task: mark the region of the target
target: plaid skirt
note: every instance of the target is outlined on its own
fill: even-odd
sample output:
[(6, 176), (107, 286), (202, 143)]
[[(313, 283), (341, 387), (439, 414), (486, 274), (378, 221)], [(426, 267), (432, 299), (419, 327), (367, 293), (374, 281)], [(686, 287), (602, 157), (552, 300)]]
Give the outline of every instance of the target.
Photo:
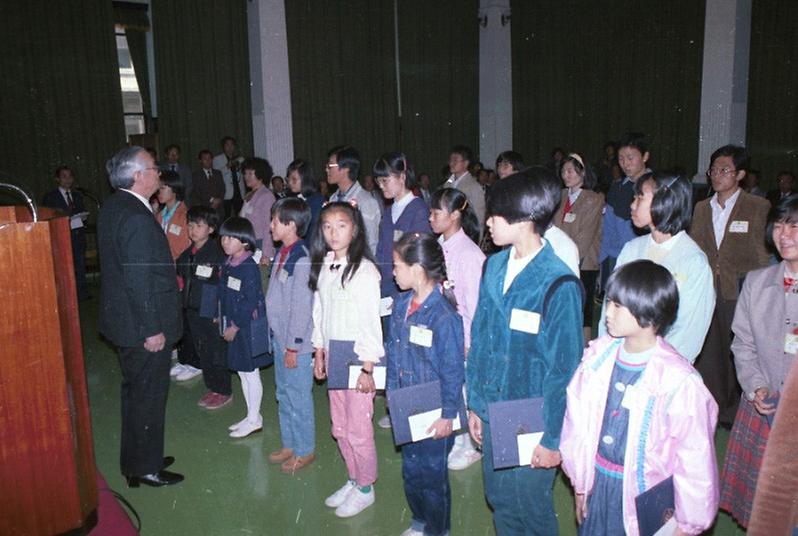
[(720, 509), (729, 513), (742, 527), (747, 528), (751, 512), (757, 480), (770, 430), (766, 418), (758, 413), (753, 405), (743, 397), (740, 403), (730, 435), (721, 477)]

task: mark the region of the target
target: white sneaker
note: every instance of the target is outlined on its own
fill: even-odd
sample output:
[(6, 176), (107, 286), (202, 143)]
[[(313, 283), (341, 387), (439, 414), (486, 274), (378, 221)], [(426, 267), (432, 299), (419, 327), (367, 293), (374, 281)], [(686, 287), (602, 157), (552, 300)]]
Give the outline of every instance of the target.
[(448, 468), (451, 470), (463, 470), (481, 460), (482, 454), (476, 450), (468, 448), (462, 448), (455, 451), (454, 450), (448, 460)]
[(336, 508), (343, 504), (346, 500), (348, 493), (357, 487), (352, 481), (348, 480), (340, 489), (339, 489), (331, 495), (325, 499), (325, 505), (332, 508)]
[(262, 430), (262, 416), (256, 422), (252, 422), (246, 419), (235, 428), (229, 435), (232, 438), (243, 438)]
[(184, 370), (175, 377), (176, 381), (182, 382), (190, 380), (202, 374), (202, 370), (189, 365), (183, 365)]
[(390, 417), (389, 415), (386, 415), (379, 419), (377, 424), (381, 428), (385, 429), (389, 429), (392, 427)]
[(407, 529), (400, 534), (400, 536), (423, 536), (423, 531), (414, 530), (412, 526), (411, 527)]
[(375, 502), (375, 494), (373, 484), (369, 493), (362, 493), (359, 489), (355, 488), (349, 492), (344, 503), (339, 506), (335, 511), (335, 516), (342, 518), (352, 517), (360, 513)]
[(171, 367), (170, 372), (170, 377), (175, 377), (182, 373), (185, 369), (184, 365), (180, 363), (177, 363)]
[(228, 429), (229, 431), (233, 431), (237, 429), (242, 425), (247, 422), (247, 418), (245, 417), (244, 419), (229, 426)]

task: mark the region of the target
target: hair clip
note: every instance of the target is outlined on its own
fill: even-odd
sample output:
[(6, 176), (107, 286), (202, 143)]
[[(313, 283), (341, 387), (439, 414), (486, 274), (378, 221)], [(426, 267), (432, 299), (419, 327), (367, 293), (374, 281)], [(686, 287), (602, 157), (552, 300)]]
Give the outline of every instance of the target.
[(353, 198), (348, 201), (349, 205), (354, 209), (357, 209), (358, 207), (357, 200)]
[(323, 208), (327, 206), (332, 202), (328, 200), (325, 200), (322, 205), (322, 209)]
[(450, 280), (447, 279), (442, 281), (442, 285), (445, 290), (452, 290), (455, 286), (454, 282)]
[(459, 209), (461, 212), (465, 211), (468, 206), (468, 199), (464, 200), (463, 206)]

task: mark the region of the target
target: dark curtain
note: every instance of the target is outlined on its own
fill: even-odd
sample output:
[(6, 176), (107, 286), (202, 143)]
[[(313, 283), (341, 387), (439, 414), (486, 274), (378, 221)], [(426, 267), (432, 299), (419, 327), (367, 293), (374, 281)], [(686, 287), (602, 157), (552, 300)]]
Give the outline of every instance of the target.
[(285, 2), (292, 104), (294, 150), (295, 156), (310, 159), (317, 175), (323, 177), (327, 151), (334, 146), (344, 144), (355, 146), (361, 152), (362, 174), (368, 173), (376, 159), (384, 152), (398, 149), (398, 124), (396, 118), (393, 6), (392, 0), (348, 0), (344, 2), (329, 2), (325, 0), (294, 0)]
[(513, 134), (515, 149), (521, 152), (529, 163), (546, 162), (554, 146), (584, 153), (590, 161), (598, 160), (604, 142), (617, 139), (624, 131), (644, 131), (652, 139), (651, 162), (655, 167), (681, 166), (691, 177), (696, 171), (699, 127), (705, 2), (692, 0), (617, 2), (613, 1), (538, 0), (512, 2)]
[(327, 150), (337, 144), (350, 144), (360, 149), (364, 173), (369, 172), (375, 160), (384, 152), (398, 150), (405, 152), (417, 171), (427, 171), (435, 182), (446, 160), (449, 147), (456, 143), (467, 143), (476, 149), (478, 138), (477, 96), (478, 50), (477, 2), (398, 0), (402, 118), (398, 118), (394, 40), (394, 6), (392, 0), (350, 0), (333, 3), (320, 0), (286, 1), (295, 155), (311, 159), (317, 172), (322, 173)]
[(133, 65), (142, 100), (146, 129), (149, 133), (152, 120), (152, 114), (149, 73), (146, 44), (146, 34), (150, 30), (149, 19), (147, 15), (148, 5), (126, 2), (113, 2), (115, 23), (124, 28)]
[[(415, 162), (416, 172), (428, 172), (434, 185), (440, 181), (442, 167), (447, 164), (449, 149), (456, 144), (466, 144), (478, 153), (479, 30), (477, 0), (457, 1), (399, 0), (399, 24), (402, 101), (403, 106), (402, 129), (402, 145)], [(481, 155), (488, 168), (489, 162), (496, 155)]]
[(791, 0), (755, 0), (752, 9), (752, 26), (750, 58), (747, 126), (747, 141), (752, 157), (752, 165), (760, 170), (760, 186), (765, 189), (776, 187), (776, 174), (784, 169), (798, 174), (798, 33), (798, 2)]
[(155, 54), (158, 107), (159, 150), (169, 143), (181, 144), (183, 161), (193, 167), (198, 167), (197, 156), (199, 151), (208, 148), (215, 154), (221, 153), (221, 138), (227, 134), (236, 138), (241, 155), (252, 155), (252, 119), (247, 32), (247, 0), (153, 0), (151, 8)]
[(2, 85), (0, 100), (0, 173), (17, 181), (40, 200), (43, 194), (54, 187), (53, 172), (58, 165), (65, 164), (73, 168), (79, 185), (98, 194), (109, 192), (104, 162), (125, 142), (125, 137), (112, 7), (110, 2), (99, 0), (76, 2), (52, 2), (48, 0), (30, 0), (23, 2), (0, 2), (0, 38)]

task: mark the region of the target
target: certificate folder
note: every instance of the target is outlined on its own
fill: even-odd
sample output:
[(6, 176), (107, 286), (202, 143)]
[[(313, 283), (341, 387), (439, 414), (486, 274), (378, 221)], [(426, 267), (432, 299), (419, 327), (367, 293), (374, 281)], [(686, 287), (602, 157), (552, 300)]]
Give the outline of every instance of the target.
[[(328, 389), (345, 389), (356, 388), (350, 381), (351, 371), (355, 366), (358, 372), (363, 365), (363, 363), (354, 351), (354, 341), (330, 340), (327, 353), (327, 385)], [(374, 365), (373, 378), (377, 389), (384, 389), (385, 381), (385, 366)]]
[[(390, 413), (395, 444), (400, 445), (425, 439), (432, 436), (426, 434), (426, 428), (440, 416), (442, 409), (441, 389), (439, 381), (435, 381), (386, 391)], [(453, 422), (453, 430), (458, 430), (467, 424), (466, 408), (462, 403), (457, 416)]]
[(636, 497), (635, 502), (640, 536), (653, 536), (672, 519), (675, 506), (673, 477), (671, 476)]
[[(525, 399), (495, 402), (488, 406), (488, 412), (493, 456), (493, 465), (496, 469), (513, 467), (531, 464), (531, 451), (539, 442), (544, 430), (543, 413), (543, 398), (529, 398)], [(519, 455), (519, 450), (524, 451), (523, 460)]]

